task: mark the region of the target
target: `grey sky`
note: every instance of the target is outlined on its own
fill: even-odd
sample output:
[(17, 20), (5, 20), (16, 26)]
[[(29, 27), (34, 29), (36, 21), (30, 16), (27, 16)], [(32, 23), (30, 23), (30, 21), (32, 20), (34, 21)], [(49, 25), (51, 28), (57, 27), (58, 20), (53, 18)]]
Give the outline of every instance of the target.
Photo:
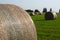
[(39, 9), (41, 12), (45, 6), (48, 10), (51, 8), (55, 11), (58, 11), (60, 9), (60, 5), (58, 4), (60, 4), (60, 0), (0, 0), (0, 4), (14, 4), (20, 6), (24, 9), (34, 9), (32, 10), (37, 9)]

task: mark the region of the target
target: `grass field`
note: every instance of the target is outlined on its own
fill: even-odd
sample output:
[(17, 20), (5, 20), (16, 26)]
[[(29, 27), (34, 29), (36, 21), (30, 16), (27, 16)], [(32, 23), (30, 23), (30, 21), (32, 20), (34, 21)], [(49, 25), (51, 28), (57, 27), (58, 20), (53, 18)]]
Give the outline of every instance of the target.
[(37, 36), (38, 40), (60, 40), (60, 14), (57, 15), (57, 19), (55, 20), (45, 20), (44, 18), (44, 14), (40, 15), (31, 16), (33, 20), (36, 27), (37, 32)]

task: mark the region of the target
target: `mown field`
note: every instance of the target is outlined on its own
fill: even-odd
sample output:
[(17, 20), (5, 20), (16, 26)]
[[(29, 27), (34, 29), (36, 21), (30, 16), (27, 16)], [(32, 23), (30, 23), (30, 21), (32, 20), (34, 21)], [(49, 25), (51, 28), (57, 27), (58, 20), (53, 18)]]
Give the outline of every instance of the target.
[(40, 15), (31, 16), (33, 20), (36, 27), (37, 35), (38, 40), (60, 40), (60, 14), (57, 15), (57, 19), (55, 20), (45, 20), (44, 18), (44, 14)]

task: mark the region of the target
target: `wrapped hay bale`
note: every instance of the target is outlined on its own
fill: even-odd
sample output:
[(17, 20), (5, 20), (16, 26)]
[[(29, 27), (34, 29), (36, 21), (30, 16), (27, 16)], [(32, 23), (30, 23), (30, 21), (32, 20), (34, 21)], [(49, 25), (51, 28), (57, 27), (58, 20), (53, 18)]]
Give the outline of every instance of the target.
[(56, 13), (52, 12), (46, 12), (45, 15), (45, 20), (51, 20), (56, 19), (57, 15)]
[(58, 13), (54, 12), (53, 11), (54, 19), (56, 19), (57, 15), (57, 14)]
[(29, 9), (28, 10), (24, 10), (31, 16), (35, 15), (33, 10)]
[(35, 15), (34, 10), (33, 12), (29, 12), (30, 16), (34, 16)]
[(9, 4), (0, 4), (0, 40), (37, 40), (36, 35), (36, 30), (33, 22), (29, 15), (21, 8), (17, 6)]
[(35, 9), (34, 13), (37, 14), (41, 15), (41, 12), (37, 9)]

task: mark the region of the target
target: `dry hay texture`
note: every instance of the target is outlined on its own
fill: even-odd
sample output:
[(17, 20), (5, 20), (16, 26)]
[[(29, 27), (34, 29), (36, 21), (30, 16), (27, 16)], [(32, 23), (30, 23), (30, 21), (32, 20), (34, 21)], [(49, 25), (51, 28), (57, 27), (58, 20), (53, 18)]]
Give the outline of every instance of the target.
[(36, 34), (36, 30), (33, 22), (29, 15), (21, 8), (15, 5), (7, 4), (0, 4), (0, 40), (37, 40)]

